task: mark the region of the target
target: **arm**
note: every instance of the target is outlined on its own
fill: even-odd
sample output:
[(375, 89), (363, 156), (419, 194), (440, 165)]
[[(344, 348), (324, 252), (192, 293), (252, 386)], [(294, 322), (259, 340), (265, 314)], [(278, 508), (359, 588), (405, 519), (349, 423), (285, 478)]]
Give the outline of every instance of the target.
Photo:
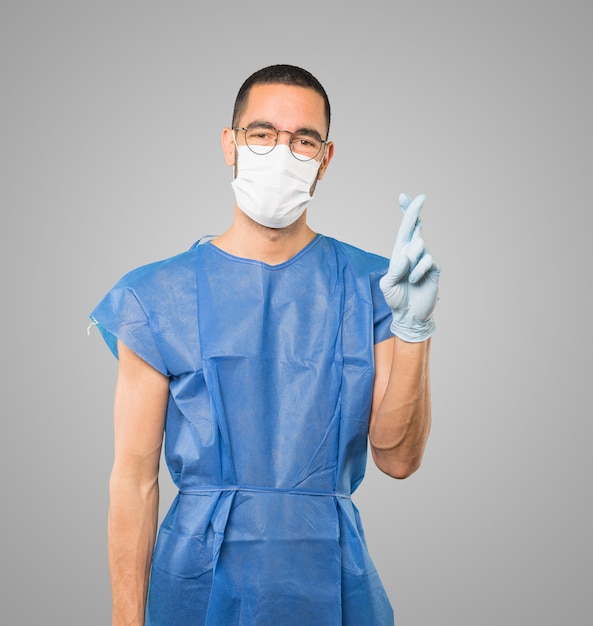
[(437, 301), (440, 269), (426, 248), (421, 233), (420, 213), (426, 196), (422, 195), (413, 200), (403, 193), (398, 200), (404, 216), (399, 230), (387, 273), (381, 278), (380, 285), (386, 301), (392, 312), (391, 332), (396, 336), (375, 346), (375, 381), (369, 433), (372, 453), (377, 466), (386, 473), (397, 478), (405, 478), (417, 470), (421, 462), (429, 432), (431, 419), (429, 368), (430, 339), (435, 329), (433, 313)]
[(143, 626), (144, 613), (150, 566), (156, 533), (158, 508), (158, 472), (168, 394), (168, 379), (149, 365), (123, 344), (118, 341), (119, 367), (114, 406), (114, 462), (110, 479), (110, 501), (108, 521), (108, 551), (113, 605), (112, 626)]
[(371, 450), (375, 463), (380, 470), (395, 478), (405, 478), (417, 470), (420, 465), (429, 433), (431, 420), (430, 401), (429, 363), (430, 339), (419, 343), (408, 343), (396, 337), (375, 345), (375, 379), (373, 399), (369, 430)]

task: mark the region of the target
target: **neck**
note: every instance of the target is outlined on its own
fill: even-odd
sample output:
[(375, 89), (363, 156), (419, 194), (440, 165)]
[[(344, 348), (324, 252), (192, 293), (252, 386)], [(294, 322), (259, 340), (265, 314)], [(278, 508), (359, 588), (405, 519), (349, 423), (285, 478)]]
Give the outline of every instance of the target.
[(286, 262), (313, 240), (315, 234), (306, 223), (306, 211), (296, 222), (285, 228), (275, 229), (262, 226), (245, 215), (239, 208), (235, 207), (234, 218), (230, 228), (222, 235), (213, 240), (212, 243), (229, 254), (243, 258), (252, 259), (271, 265), (276, 265)]

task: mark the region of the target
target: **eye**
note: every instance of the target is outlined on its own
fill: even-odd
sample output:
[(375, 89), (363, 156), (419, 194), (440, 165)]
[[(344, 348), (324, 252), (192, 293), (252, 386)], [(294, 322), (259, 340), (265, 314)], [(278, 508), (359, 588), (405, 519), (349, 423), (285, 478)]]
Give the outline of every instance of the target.
[(298, 134), (293, 136), (292, 143), (296, 146), (300, 146), (313, 149), (320, 149), (321, 141), (313, 136), (309, 135), (302, 134)]
[(248, 127), (246, 131), (246, 141), (251, 144), (266, 145), (275, 144), (277, 136), (275, 129), (264, 126), (256, 126), (252, 127)]

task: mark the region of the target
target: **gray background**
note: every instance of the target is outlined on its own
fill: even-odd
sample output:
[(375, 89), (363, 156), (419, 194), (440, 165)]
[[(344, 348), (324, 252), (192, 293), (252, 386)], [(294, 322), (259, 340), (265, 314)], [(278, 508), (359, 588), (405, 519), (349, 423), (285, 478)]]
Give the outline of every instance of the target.
[(87, 315), (100, 298), (129, 269), (182, 251), (203, 234), (220, 233), (229, 225), (234, 197), (220, 148), (220, 130), (229, 123), (233, 100), (243, 79), (264, 65), (286, 61), (309, 68), (327, 88), (332, 102), (336, 156), (308, 212), (313, 229), (388, 256), (399, 224), (398, 193), (426, 193), (424, 238), (443, 269), (432, 364), (434, 425), (422, 469), (406, 481), (393, 481), (371, 466), (355, 500), (361, 510), (370, 549), (395, 607), (398, 626), (591, 624), (591, 487), (590, 314), (591, 38), (591, 11), (587, 2), (375, 1), (358, 2), (115, 2), (3, 0), (0, 10), (1, 118), (1, 203), (3, 478), (1, 623), (6, 624), (107, 625), (110, 613), (105, 541), (108, 478), (112, 456), (111, 407), (116, 364), (96, 331), (87, 336)]

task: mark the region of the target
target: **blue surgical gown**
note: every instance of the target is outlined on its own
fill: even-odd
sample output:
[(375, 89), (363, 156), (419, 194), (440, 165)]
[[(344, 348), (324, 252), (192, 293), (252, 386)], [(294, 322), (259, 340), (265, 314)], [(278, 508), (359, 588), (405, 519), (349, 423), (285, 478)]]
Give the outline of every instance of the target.
[(373, 345), (390, 337), (390, 314), (377, 283), (387, 268), (388, 260), (319, 234), (305, 248), (285, 263), (274, 265), (232, 256), (208, 241), (174, 257), (136, 269), (122, 278), (91, 314), (116, 357), (118, 338), (171, 381), (165, 429), (165, 458), (173, 480), (179, 491), (160, 527), (152, 563), (146, 617), (148, 626), (387, 626), (393, 624), (393, 611), (366, 547), (359, 514), (350, 497), (365, 473), (368, 425), (374, 375)]

